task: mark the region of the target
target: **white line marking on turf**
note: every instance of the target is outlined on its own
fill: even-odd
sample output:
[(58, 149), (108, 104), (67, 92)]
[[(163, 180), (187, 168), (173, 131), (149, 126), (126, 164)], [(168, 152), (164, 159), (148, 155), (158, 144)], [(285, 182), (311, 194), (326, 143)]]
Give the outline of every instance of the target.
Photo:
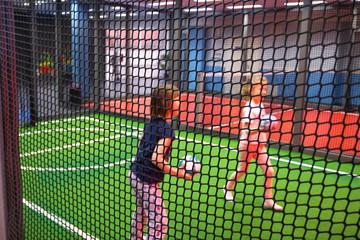
[(77, 234), (83, 238), (83, 239), (92, 240), (99, 240), (99, 239), (87, 233), (70, 223), (53, 214), (38, 206), (28, 201), (24, 198), (23, 199), (23, 204), (24, 204), (31, 209), (43, 215), (47, 218), (65, 228)]
[[(99, 139), (92, 140), (81, 143), (82, 142), (57, 147), (41, 150), (36, 151), (28, 153), (20, 154), (20, 157), (24, 157), (38, 154), (48, 152), (70, 148), (88, 144), (91, 144), (96, 142), (100, 142), (108, 140), (112, 140), (121, 137), (125, 136), (123, 135), (117, 135), (113, 136)], [(122, 134), (126, 134), (124, 135), (126, 136), (130, 135), (137, 136), (139, 135), (135, 133), (128, 133), (125, 131), (121, 131)]]
[(284, 159), (274, 157), (270, 156), (269, 158), (275, 160), (283, 162), (291, 163), (292, 164), (307, 167), (313, 169), (325, 170), (326, 171), (336, 173), (343, 175), (351, 176), (356, 178), (360, 178), (360, 175), (351, 174), (346, 172), (340, 171), (335, 170), (321, 167), (316, 166), (308, 164), (295, 161), (292, 161)]
[[(351, 176), (356, 178), (360, 178), (360, 175), (351, 174), (349, 173), (335, 170), (326, 168), (303, 163), (285, 159), (279, 158), (274, 157), (270, 156), (270, 160), (271, 159), (278, 161), (285, 162), (292, 164), (310, 168), (315, 169), (323, 170), (324, 171), (337, 173), (341, 175)], [(214, 144), (202, 141), (195, 140), (193, 139), (179, 137), (177, 138), (183, 140), (188, 141), (192, 141), (196, 143), (205, 144), (216, 147), (227, 149), (231, 151), (235, 151), (238, 152), (238, 149), (228, 147), (220, 145), (221, 144)], [(93, 118), (92, 120), (100, 122), (108, 123), (107, 122)], [(138, 129), (127, 125), (127, 127), (129, 127), (135, 130), (140, 130)], [(88, 118), (89, 120), (91, 119), (89, 118)]]
[[(280, 158), (269, 156), (269, 158), (277, 161), (286, 162), (292, 164), (310, 168), (313, 169), (317, 169), (329, 172), (339, 173), (337, 174), (351, 176), (356, 178), (360, 178), (360, 175), (351, 174), (349, 173), (335, 170), (322, 167), (320, 167), (308, 164), (290, 160)], [(183, 138), (179, 137), (178, 139), (186, 141), (192, 141), (196, 143), (203, 144), (205, 143), (213, 147), (217, 147), (230, 150), (231, 151), (239, 152), (238, 151), (238, 149), (228, 147), (217, 144), (207, 143), (209, 142), (203, 142), (196, 140), (185, 138)]]
[(77, 120), (87, 119), (89, 117), (85, 116), (78, 116), (80, 117), (73, 118), (69, 118), (58, 120), (53, 120), (41, 122), (38, 124), (43, 125), (50, 124), (54, 123), (65, 122)]
[[(73, 131), (109, 131), (108, 129), (100, 128), (65, 128), (61, 129), (53, 129), (41, 130), (32, 132), (22, 133), (18, 135), (21, 136), (36, 134), (44, 133), (55, 132)], [(118, 130), (111, 130), (111, 132), (121, 132)]]
[(104, 168), (113, 167), (113, 166), (125, 164), (129, 162), (133, 162), (135, 160), (135, 156), (134, 158), (128, 159), (123, 161), (101, 165), (92, 166), (82, 167), (63, 168), (43, 168), (27, 167), (23, 166), (22, 165), (21, 170), (40, 171), (81, 171), (93, 169), (97, 169)]
[[(326, 168), (303, 163), (285, 159), (270, 156), (270, 160), (271, 159), (278, 161), (285, 162), (292, 164), (310, 168), (315, 169), (323, 170), (324, 171), (337, 173), (341, 175), (351, 176), (356, 178), (360, 178), (360, 175), (351, 174), (349, 173), (335, 170)], [(186, 138), (178, 137), (178, 139), (188, 141), (193, 141), (193, 142), (212, 146), (230, 150), (231, 151), (238, 151), (238, 149), (232, 148), (218, 144), (214, 144), (202, 141)], [(80, 119), (85, 119), (103, 123), (108, 124), (112, 124), (98, 119), (87, 117), (83, 117)], [(121, 124), (121, 126), (125, 126), (135, 130), (140, 130), (131, 126)], [(54, 150), (56, 149), (48, 149), (48, 151)], [(39, 152), (35, 152), (36, 154)], [(44, 151), (46, 150), (41, 150)]]

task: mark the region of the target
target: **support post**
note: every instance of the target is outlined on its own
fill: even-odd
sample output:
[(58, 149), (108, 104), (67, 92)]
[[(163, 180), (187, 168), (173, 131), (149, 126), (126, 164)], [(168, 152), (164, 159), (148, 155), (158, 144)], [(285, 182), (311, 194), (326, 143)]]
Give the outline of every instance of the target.
[(29, 99), (30, 103), (29, 102), (30, 108), (30, 125), (36, 125), (38, 121), (39, 116), (38, 109), (38, 94), (37, 92), (38, 80), (36, 62), (37, 57), (36, 53), (37, 39), (36, 30), (37, 22), (36, 24), (35, 2), (31, 0), (30, 5), (30, 20), (31, 24), (30, 41), (32, 59), (31, 63), (32, 69), (32, 80), (29, 84), (29, 95), (30, 95)]
[[(2, 225), (1, 221), (5, 221), (6, 233), (0, 232), (1, 239), (3, 239), (1, 235), (6, 234), (5, 239), (24, 239), (23, 207), (22, 184), (19, 148), (19, 112), (18, 103), (17, 80), (16, 61), (15, 38), (15, 24), (14, 1), (2, 0), (0, 2), (0, 67), (1, 80), (0, 83), (0, 105), (1, 103), (0, 121), (0, 186), (5, 187), (0, 189), (0, 199), (1, 203), (4, 208), (0, 209), (0, 225)], [(4, 172), (4, 165), (6, 168)], [(6, 190), (6, 196), (4, 194)]]
[(3, 136), (4, 136), (3, 122), (2, 119), (3, 119), (2, 112), (2, 102), (1, 91), (0, 93), (0, 239), (7, 240), (8, 233), (7, 231), (8, 227), (9, 229), (7, 216), (8, 216), (7, 200), (6, 187), (6, 172), (5, 168), (6, 164), (5, 163), (4, 142)]
[(302, 152), (303, 148), (303, 137), (304, 121), (305, 101), (305, 90), (307, 81), (309, 50), (308, 51), (310, 38), (309, 37), (310, 28), (311, 8), (312, 0), (304, 0), (304, 7), (302, 11), (300, 23), (301, 24), (300, 28), (299, 45), (298, 65), (297, 74), (296, 85), (295, 108), (294, 110), (295, 114), (294, 118), (293, 139), (292, 151)]
[(171, 31), (170, 31), (172, 35), (170, 39), (172, 41), (170, 45), (171, 52), (170, 54), (171, 58), (170, 65), (170, 76), (172, 80), (174, 85), (178, 87), (180, 89), (181, 85), (180, 80), (181, 82), (181, 45), (182, 41), (181, 37), (182, 31), (182, 0), (176, 0), (175, 3), (174, 11), (172, 15), (172, 24), (170, 25)]
[(100, 81), (105, 79), (105, 40), (104, 23), (100, 16), (100, 7), (99, 3), (96, 3), (95, 6), (96, 11), (94, 11), (94, 19), (93, 46), (94, 56), (93, 60), (94, 66), (94, 93), (93, 91), (94, 97), (94, 112), (100, 110), (100, 104), (101, 100), (100, 93)]

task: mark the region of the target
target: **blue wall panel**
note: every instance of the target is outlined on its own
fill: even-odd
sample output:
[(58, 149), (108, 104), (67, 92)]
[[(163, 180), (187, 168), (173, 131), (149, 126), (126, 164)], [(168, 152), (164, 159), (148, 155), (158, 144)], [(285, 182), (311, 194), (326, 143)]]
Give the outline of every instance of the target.
[(89, 4), (80, 4), (74, 1), (71, 6), (71, 16), (72, 38), (72, 51), (73, 63), (74, 67), (72, 68), (73, 76), (74, 80), (76, 84), (81, 86), (82, 97), (89, 97), (90, 90), (89, 81), (89, 20), (88, 22), (89, 16)]
[(196, 28), (192, 28), (189, 32), (189, 83), (188, 88), (191, 89), (196, 89), (196, 84), (197, 74), (200, 72), (204, 72), (205, 66), (205, 29), (201, 28), (197, 29)]
[(350, 90), (350, 103), (351, 105), (355, 105), (359, 106), (360, 104), (360, 74), (352, 74), (351, 77), (351, 85), (349, 86)]

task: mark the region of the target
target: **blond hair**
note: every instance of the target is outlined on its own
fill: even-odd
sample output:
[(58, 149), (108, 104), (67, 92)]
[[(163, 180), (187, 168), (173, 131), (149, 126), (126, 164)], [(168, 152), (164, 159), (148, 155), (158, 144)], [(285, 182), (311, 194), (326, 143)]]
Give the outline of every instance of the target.
[(251, 78), (246, 78), (245, 81), (242, 82), (241, 89), (241, 95), (243, 100), (250, 101), (251, 99), (251, 88), (256, 84), (264, 84), (263, 82), (267, 83), (267, 81), (265, 77), (261, 75), (253, 75), (253, 77)]
[(178, 88), (177, 87), (170, 84), (165, 84), (167, 85), (162, 85), (157, 88), (153, 90), (151, 101), (151, 116), (152, 118), (163, 117), (165, 116), (166, 111), (171, 109), (173, 100), (174, 99), (178, 98), (180, 96), (180, 92)]

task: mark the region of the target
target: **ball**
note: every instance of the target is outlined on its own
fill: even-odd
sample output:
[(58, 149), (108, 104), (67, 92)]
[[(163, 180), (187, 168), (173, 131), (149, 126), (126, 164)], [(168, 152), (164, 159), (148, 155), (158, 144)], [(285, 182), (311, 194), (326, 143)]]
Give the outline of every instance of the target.
[(278, 123), (277, 118), (275, 116), (268, 114), (266, 115), (262, 118), (261, 119), (260, 124), (260, 128), (264, 130), (271, 130), (275, 128), (276, 128), (276, 127)]
[(186, 172), (187, 173), (191, 174), (195, 174), (199, 172), (200, 172), (201, 167), (201, 163), (200, 162), (196, 157), (191, 155), (187, 155), (179, 161), (179, 165), (178, 163), (179, 168), (185, 168)]

